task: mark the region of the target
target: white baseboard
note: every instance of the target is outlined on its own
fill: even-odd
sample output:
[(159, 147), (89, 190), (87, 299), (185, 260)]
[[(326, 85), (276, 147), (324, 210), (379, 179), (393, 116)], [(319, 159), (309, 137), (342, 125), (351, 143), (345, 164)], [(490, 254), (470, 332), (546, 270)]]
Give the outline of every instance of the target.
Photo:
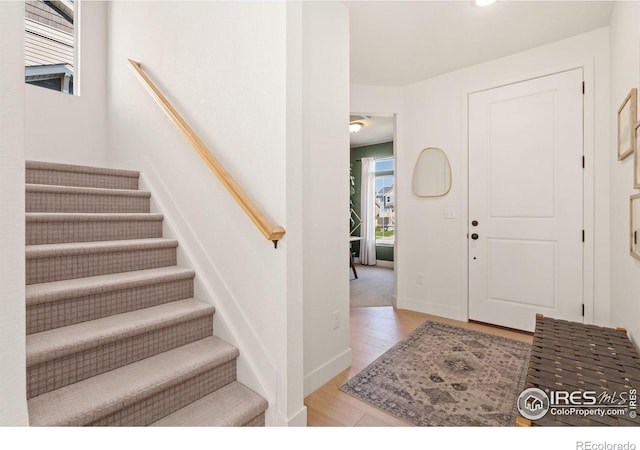
[(264, 397), (270, 405), (267, 411), (267, 421), (278, 422), (275, 415), (277, 396), (277, 382), (278, 376), (276, 366), (266, 350), (263, 342), (232, 293), (224, 282), (216, 265), (204, 248), (198, 237), (184, 217), (178, 203), (149, 158), (144, 158), (139, 188), (152, 192), (152, 213), (161, 210), (164, 216), (163, 227), (163, 237), (177, 239), (180, 243), (178, 250), (178, 264), (192, 268), (198, 275), (194, 281), (195, 296), (215, 306), (214, 327), (217, 336), (238, 348), (241, 353), (236, 362), (237, 380)]
[(314, 370), (304, 377), (304, 397), (306, 397), (313, 392), (325, 384), (338, 374), (351, 366), (351, 350), (350, 348), (345, 351)]
[(445, 305), (403, 298), (397, 298), (397, 309), (405, 309), (432, 315), (445, 318), (467, 322), (468, 318), (465, 311), (460, 309)]
[(307, 427), (307, 409), (304, 405), (298, 412), (288, 419), (283, 418), (278, 416), (275, 421), (274, 426), (283, 427)]

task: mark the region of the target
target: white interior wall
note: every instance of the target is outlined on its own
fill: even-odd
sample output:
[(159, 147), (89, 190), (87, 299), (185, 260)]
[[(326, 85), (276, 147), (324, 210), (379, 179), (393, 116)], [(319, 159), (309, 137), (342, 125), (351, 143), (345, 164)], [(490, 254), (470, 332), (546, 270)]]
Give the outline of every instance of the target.
[(79, 3), (79, 21), (75, 22), (79, 29), (79, 80), (75, 80), (75, 89), (80, 88), (80, 95), (70, 95), (36, 86), (27, 85), (25, 95), (25, 151), (26, 159), (74, 164), (104, 166), (106, 162), (106, 94), (107, 31), (106, 22), (107, 1), (85, 1)]
[(0, 156), (0, 203), (3, 209), (0, 219), (0, 252), (3, 262), (0, 266), (0, 404), (0, 426), (19, 426), (28, 425), (26, 397), (25, 344), (25, 226), (23, 218), (25, 213), (24, 130), (24, 2), (0, 2), (0, 26), (3, 36), (3, 44), (0, 48), (0, 87)]
[(287, 199), (298, 186), (287, 186), (288, 165), (296, 156), (288, 157), (287, 113), (287, 5), (283, 2), (113, 2), (109, 10), (109, 89), (110, 161), (112, 165), (141, 170), (146, 184), (152, 191), (154, 203), (165, 215), (168, 235), (176, 236), (180, 241), (181, 263), (193, 265), (197, 273), (196, 294), (215, 304), (214, 333), (239, 347), (238, 379), (265, 396), (270, 404), (267, 419), (269, 424), (298, 424), (305, 421), (302, 391), (302, 301), (286, 278), (297, 269), (287, 266), (301, 260), (300, 238), (286, 235), (276, 250), (261, 234), (131, 73), (127, 65), (128, 57), (137, 60), (229, 171), (275, 222), (288, 228), (287, 220), (301, 217), (301, 212), (288, 211)]
[[(304, 355), (304, 395), (309, 394), (351, 365), (351, 355), (349, 339), (349, 308), (348, 223), (345, 206), (349, 201), (349, 133), (346, 125), (349, 121), (349, 20), (347, 7), (338, 2), (303, 2), (303, 36), (302, 43), (303, 65), (302, 81), (303, 223)], [(334, 316), (337, 312), (339, 324), (335, 327)]]
[(633, 188), (633, 155), (622, 161), (617, 161), (617, 110), (631, 88), (640, 88), (640, 2), (616, 2), (610, 23), (611, 104), (607, 118), (610, 125), (610, 143), (607, 147), (611, 173), (610, 177), (611, 183), (610, 215), (611, 231), (611, 325), (627, 328), (636, 346), (640, 345), (640, 262), (629, 256), (629, 197), (639, 191)]
[[(585, 63), (593, 69), (584, 76), (594, 82), (589, 99), (585, 96), (586, 108), (591, 108), (591, 119), (595, 124), (593, 135), (592, 169), (585, 171), (585, 176), (592, 177), (596, 189), (594, 194), (595, 222), (593, 227), (595, 260), (594, 265), (585, 268), (585, 277), (593, 281), (592, 291), (596, 301), (587, 306), (589, 315), (598, 323), (609, 324), (609, 239), (608, 146), (608, 29), (604, 28), (548, 45), (423, 81), (401, 89), (401, 95), (391, 88), (352, 86), (351, 111), (370, 112), (387, 108), (390, 103), (402, 105), (402, 112), (397, 117), (396, 168), (398, 233), (397, 237), (396, 275), (398, 307), (467, 321), (467, 142), (467, 94), (476, 90), (522, 79), (556, 69)], [(445, 197), (423, 200), (412, 195), (410, 182), (415, 161), (421, 149), (430, 146), (441, 147), (451, 162), (453, 177), (452, 189)], [(444, 219), (444, 208), (455, 208), (456, 219)], [(423, 284), (416, 283), (417, 273), (423, 274)]]

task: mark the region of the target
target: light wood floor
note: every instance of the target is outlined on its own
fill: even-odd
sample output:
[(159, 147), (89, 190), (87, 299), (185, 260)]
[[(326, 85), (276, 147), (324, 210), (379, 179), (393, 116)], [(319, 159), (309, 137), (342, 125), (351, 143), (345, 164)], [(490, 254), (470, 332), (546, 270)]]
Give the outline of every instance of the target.
[(369, 308), (351, 308), (350, 313), (352, 366), (338, 375), (306, 398), (308, 426), (412, 426), (407, 423), (365, 403), (339, 390), (339, 386), (355, 375), (427, 319), (443, 322), (531, 343), (533, 339), (532, 335), (476, 323), (465, 323), (405, 310), (395, 310), (391, 307), (371, 307)]

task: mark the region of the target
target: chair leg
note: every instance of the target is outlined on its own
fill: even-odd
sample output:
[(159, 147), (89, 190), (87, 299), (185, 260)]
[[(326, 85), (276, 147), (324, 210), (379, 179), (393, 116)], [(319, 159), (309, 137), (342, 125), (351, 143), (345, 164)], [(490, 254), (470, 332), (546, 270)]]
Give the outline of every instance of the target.
[(352, 252), (350, 252), (350, 266), (353, 272), (356, 279), (358, 279), (358, 277), (354, 263), (354, 257)]

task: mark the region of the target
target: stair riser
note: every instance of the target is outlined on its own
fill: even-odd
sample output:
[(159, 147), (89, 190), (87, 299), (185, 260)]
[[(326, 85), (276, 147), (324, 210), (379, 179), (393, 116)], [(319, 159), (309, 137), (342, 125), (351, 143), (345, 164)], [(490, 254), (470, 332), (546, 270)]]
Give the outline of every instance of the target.
[(47, 222), (26, 222), (26, 245), (34, 245), (64, 243), (140, 239), (162, 237), (162, 220), (122, 220), (100, 221), (57, 221)]
[(53, 170), (32, 169), (26, 168), (26, 184), (40, 184), (66, 186), (106, 188), (111, 189), (127, 189), (138, 190), (138, 178), (113, 175), (94, 174), (90, 173), (68, 172)]
[(174, 301), (193, 297), (193, 278), (187, 278), (126, 289), (38, 304), (27, 306), (27, 335), (78, 323), (158, 305)]
[(177, 254), (175, 246), (166, 248), (136, 249), (128, 251), (105, 253), (95, 253), (75, 255), (65, 255), (31, 258), (26, 259), (26, 285), (55, 281), (139, 270), (177, 265)]
[[(138, 191), (138, 173), (133, 171), (26, 161), (26, 285), (64, 281), (55, 285), (28, 286), (26, 294), (26, 369), (29, 422), (33, 426), (146, 426), (163, 419), (182, 418), (188, 424), (194, 421), (193, 410), (207, 420), (213, 417), (230, 426), (264, 426), (266, 403), (259, 395), (237, 384), (236, 360), (239, 350), (213, 336), (213, 307), (194, 298), (194, 272), (177, 267), (177, 241), (162, 238), (162, 215), (150, 214), (150, 194)], [(83, 280), (68, 284), (64, 280), (163, 268), (167, 269)], [(192, 409), (181, 409), (201, 399)]]
[(26, 192), (26, 212), (48, 212), (71, 213), (150, 213), (150, 197), (77, 194), (56, 193), (42, 192)]
[(31, 398), (42, 394), (123, 366), (212, 335), (213, 329), (213, 314), (160, 328), (103, 345), (44, 362), (27, 368), (27, 396)]
[[(217, 367), (173, 386), (104, 417), (89, 421), (87, 425), (96, 426), (146, 426), (158, 420), (199, 399), (236, 380), (236, 361), (232, 360)], [(72, 425), (84, 425), (86, 424), (68, 424)]]

